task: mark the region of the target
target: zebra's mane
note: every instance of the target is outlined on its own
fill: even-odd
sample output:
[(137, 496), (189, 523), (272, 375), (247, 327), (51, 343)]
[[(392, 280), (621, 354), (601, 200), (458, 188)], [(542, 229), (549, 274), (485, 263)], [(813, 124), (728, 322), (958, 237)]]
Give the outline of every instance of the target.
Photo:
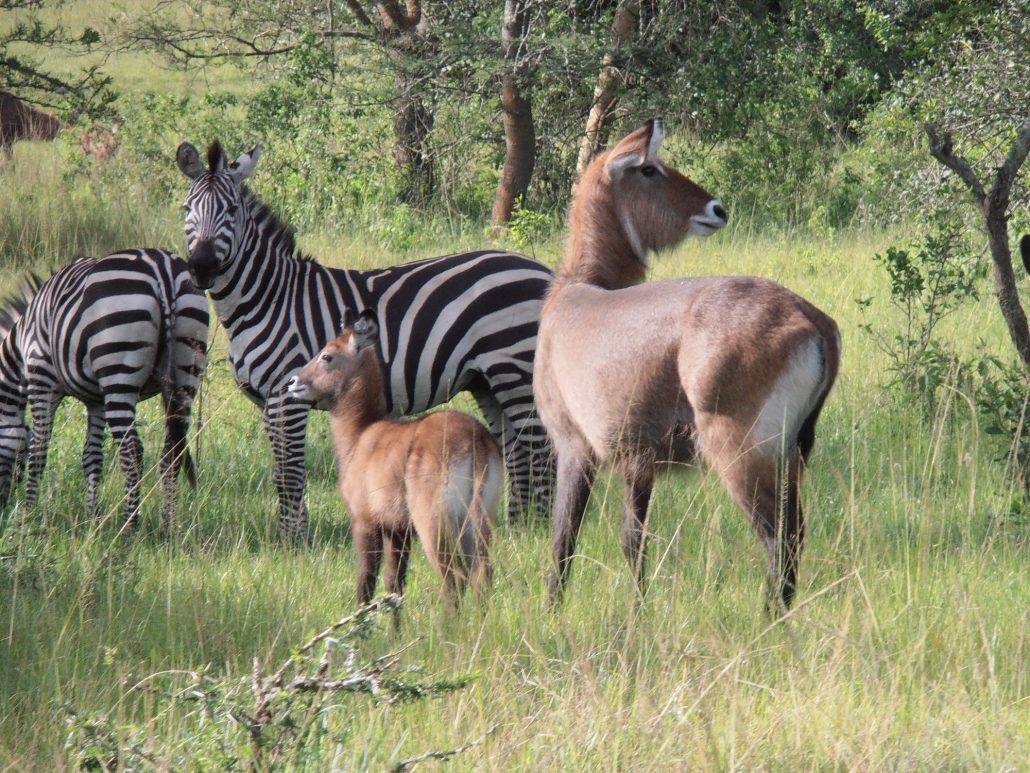
[(25, 312), (32, 299), (38, 292), (43, 283), (43, 279), (34, 273), (29, 273), (23, 279), (19, 289), (0, 301), (0, 339), (5, 338), (13, 328), (17, 321)]
[(296, 261), (315, 263), (315, 259), (300, 252), (296, 244), (296, 231), (294, 227), (278, 215), (275, 211), (245, 184), (242, 188), (242, 192), (251, 205), (254, 219), (262, 223), (264, 229), (270, 237), (275, 238), (284, 250), (288, 252)]

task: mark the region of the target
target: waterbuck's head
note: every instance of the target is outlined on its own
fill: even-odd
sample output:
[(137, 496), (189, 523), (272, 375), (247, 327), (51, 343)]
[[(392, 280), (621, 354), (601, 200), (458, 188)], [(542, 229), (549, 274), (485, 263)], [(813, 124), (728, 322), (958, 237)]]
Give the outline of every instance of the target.
[(369, 376), (372, 368), (379, 369), (374, 348), (379, 336), (378, 319), (372, 310), (363, 310), (353, 325), (344, 324), (340, 336), (328, 343), (288, 384), (288, 394), (296, 399), (331, 405), (341, 396), (347, 394), (356, 382)]
[(206, 168), (193, 144), (184, 142), (179, 146), (176, 156), (178, 167), (193, 182), (184, 203), (186, 245), (189, 268), (195, 282), (203, 289), (211, 289), (219, 278), (229, 270), (238, 254), (244, 228), (247, 202), (244, 193), (244, 183), (253, 173), (262, 152), (260, 144), (230, 164), (219, 141), (215, 140), (208, 149)]
[(680, 172), (659, 159), (658, 154), (664, 135), (663, 121), (656, 117), (624, 138), (610, 150), (596, 156), (575, 186), (570, 217), (570, 236), (561, 273), (614, 289), (642, 281), (652, 253), (674, 246), (689, 235), (707, 236), (724, 227), (729, 217), (721, 202)]

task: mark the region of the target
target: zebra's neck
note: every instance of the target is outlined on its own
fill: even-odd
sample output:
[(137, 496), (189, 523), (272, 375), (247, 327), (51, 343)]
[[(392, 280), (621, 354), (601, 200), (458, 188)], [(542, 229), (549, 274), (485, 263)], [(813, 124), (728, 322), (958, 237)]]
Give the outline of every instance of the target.
[(210, 293), (216, 312), (231, 334), (235, 330), (252, 322), (253, 312), (259, 307), (266, 312), (276, 309), (283, 314), (292, 314), (290, 306), (300, 288), (316, 280), (316, 275), (324, 273), (350, 273), (324, 267), (301, 253), (297, 246), (293, 229), (252, 192), (244, 187), (242, 206), (244, 210), (244, 226), (228, 271), (212, 288)]

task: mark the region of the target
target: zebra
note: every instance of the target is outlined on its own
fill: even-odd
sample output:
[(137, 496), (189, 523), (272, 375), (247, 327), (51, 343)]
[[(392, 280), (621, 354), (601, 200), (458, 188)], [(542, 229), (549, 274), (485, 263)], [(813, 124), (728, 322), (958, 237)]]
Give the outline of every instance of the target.
[[(87, 434), (81, 459), (87, 483), (86, 512), (96, 513), (103, 460), (105, 421), (117, 446), (125, 480), (125, 526), (128, 530), (139, 522), (142, 445), (136, 427), (136, 404), (160, 392), (165, 406), (165, 442), (160, 463), (163, 496), (162, 525), (167, 534), (174, 525), (176, 479), (181, 465), (192, 484), (196, 476), (185, 444), (191, 408), (205, 367), (209, 316), (206, 297), (192, 283), (186, 263), (179, 256), (158, 249), (129, 249), (100, 258), (80, 257), (57, 271), (44, 283), (34, 274), (23, 284), (21, 293), (7, 300), (0, 311), (0, 482), (0, 508), (5, 505), (27, 461), (26, 502), (31, 505), (37, 500), (57, 406), (68, 395), (86, 404)], [(24, 414), (27, 401), (32, 419), (31, 433), (26, 427)]]
[(192, 183), (184, 204), (186, 245), (190, 269), (198, 285), (208, 290), (216, 313), (228, 333), (230, 363), (239, 387), (262, 411), (275, 462), (275, 481), (280, 503), (280, 531), (286, 538), (305, 538), (309, 519), (304, 501), (306, 424), (312, 404), (289, 398), (285, 390), (291, 378), (335, 336), (346, 314), (373, 308), (381, 321), (380, 347), (388, 372), (388, 412), (393, 416), (425, 411), (464, 391), (470, 391), (505, 453), (511, 489), (510, 518), (527, 515), (532, 503), (544, 514), (549, 510), (551, 471), (549, 445), (533, 404), (532, 369), (540, 310), (554, 273), (540, 263), (515, 253), (484, 250), (422, 260), (386, 268), (362, 271), (327, 268), (298, 251), (293, 230), (243, 183), (253, 174), (263, 148), (260, 144), (230, 164), (218, 139), (208, 147), (206, 168), (195, 146), (184, 141), (177, 150), (177, 166)]

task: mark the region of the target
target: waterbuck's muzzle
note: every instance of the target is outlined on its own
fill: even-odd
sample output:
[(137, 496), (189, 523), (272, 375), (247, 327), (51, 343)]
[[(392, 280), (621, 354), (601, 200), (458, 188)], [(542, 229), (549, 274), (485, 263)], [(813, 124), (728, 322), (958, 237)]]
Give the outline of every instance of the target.
[(219, 272), (220, 265), (212, 243), (208, 241), (200, 241), (189, 254), (188, 263), (189, 271), (195, 283), (202, 289), (209, 289), (213, 284)]

